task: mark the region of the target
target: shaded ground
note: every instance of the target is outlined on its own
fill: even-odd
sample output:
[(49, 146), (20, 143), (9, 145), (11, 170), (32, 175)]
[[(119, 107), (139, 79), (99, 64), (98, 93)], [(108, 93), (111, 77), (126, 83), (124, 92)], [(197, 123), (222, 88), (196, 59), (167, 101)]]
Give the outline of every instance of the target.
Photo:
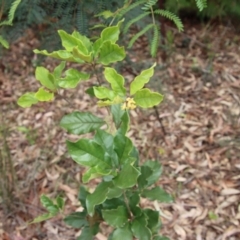
[[(185, 26), (186, 30), (184, 34), (175, 33), (175, 41), (168, 50), (169, 56), (164, 65), (159, 59), (159, 66), (151, 87), (164, 93), (165, 101), (158, 109), (166, 134), (164, 134), (154, 111), (143, 111), (137, 110), (133, 112), (132, 130), (129, 134), (140, 149), (143, 159), (154, 158), (163, 163), (164, 171), (159, 184), (176, 198), (173, 204), (162, 204), (154, 203), (153, 207), (161, 211), (163, 224), (162, 233), (174, 240), (236, 240), (240, 238), (240, 126), (240, 37), (235, 34), (235, 29), (231, 26), (196, 26)], [(24, 240), (29, 239), (68, 240), (73, 239), (78, 233), (67, 227), (57, 218), (45, 223), (27, 226), (26, 222), (43, 212), (39, 203), (39, 196), (44, 193), (54, 196), (61, 191), (67, 200), (67, 211), (73, 211), (78, 208), (77, 193), (82, 169), (70, 160), (66, 154), (65, 141), (68, 135), (57, 125), (63, 114), (74, 109), (93, 112), (100, 116), (106, 114), (105, 109), (97, 109), (93, 100), (82, 93), (88, 83), (81, 84), (76, 91), (69, 91), (64, 94), (71, 100), (71, 105), (61, 99), (56, 99), (55, 103), (40, 104), (28, 109), (21, 109), (16, 104), (17, 98), (24, 92), (38, 89), (38, 84), (33, 77), (36, 58), (31, 51), (39, 45), (32, 35), (13, 44), (7, 56), (2, 60), (0, 78), (1, 122), (7, 130), (6, 138), (11, 158), (16, 170), (16, 176), (14, 196), (6, 202), (0, 202), (0, 219), (2, 219), (2, 231), (0, 227), (0, 239)], [(136, 52), (138, 63), (146, 62), (146, 51), (139, 48)], [(51, 68), (55, 63), (47, 59), (43, 66)], [(141, 71), (129, 68), (124, 71), (131, 78), (132, 72)], [(7, 178), (11, 188), (13, 180), (10, 173)], [(97, 240), (107, 239), (102, 235), (97, 235)]]

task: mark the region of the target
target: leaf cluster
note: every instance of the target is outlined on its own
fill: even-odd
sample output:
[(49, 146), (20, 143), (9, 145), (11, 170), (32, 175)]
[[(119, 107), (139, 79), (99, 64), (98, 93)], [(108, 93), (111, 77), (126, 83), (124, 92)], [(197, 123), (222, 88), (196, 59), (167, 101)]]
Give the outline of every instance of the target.
[[(35, 77), (42, 85), (37, 92), (25, 94), (18, 99), (18, 104), (23, 107), (29, 107), (37, 102), (52, 101), (60, 88), (67, 89), (76, 87), (78, 83), (89, 79), (90, 75), (71, 68), (64, 71), (66, 66), (65, 62), (75, 62), (79, 64), (87, 64), (95, 68), (99, 65), (104, 65), (103, 75), (107, 86), (95, 85), (89, 92), (98, 99), (98, 107), (107, 106), (112, 120), (109, 121), (98, 117), (89, 112), (83, 112), (75, 111), (64, 116), (60, 122), (60, 126), (70, 134), (81, 135), (92, 132), (94, 136), (90, 139), (82, 136), (75, 142), (67, 140), (66, 142), (68, 153), (77, 164), (85, 168), (82, 178), (82, 183), (87, 184), (92, 180), (97, 178), (102, 180), (91, 194), (83, 185), (80, 190), (79, 198), (83, 211), (70, 214), (64, 218), (65, 223), (75, 228), (82, 228), (81, 235), (78, 239), (92, 239), (100, 231), (99, 226), (102, 221), (114, 228), (113, 232), (109, 235), (109, 239), (116, 240), (121, 238), (130, 239), (136, 238), (141, 240), (148, 239), (165, 239), (158, 234), (161, 223), (158, 211), (141, 207), (141, 198), (146, 198), (151, 201), (172, 202), (172, 197), (160, 187), (156, 185), (162, 171), (161, 165), (156, 161), (146, 161), (141, 166), (137, 148), (133, 144), (127, 133), (130, 127), (129, 111), (136, 107), (148, 108), (158, 105), (163, 99), (162, 95), (145, 87), (154, 73), (155, 64), (144, 70), (133, 79), (128, 90), (125, 86), (125, 78), (109, 65), (118, 61), (122, 61), (125, 56), (125, 50), (117, 44), (119, 37), (122, 20), (117, 25), (104, 28), (98, 38), (93, 41), (76, 31), (70, 34), (62, 30), (58, 31), (64, 50), (51, 52), (34, 50), (35, 53), (41, 54), (61, 60), (60, 64), (50, 73), (45, 67), (36, 67)], [(64, 200), (58, 197), (53, 200), (43, 194), (41, 202), (48, 212), (36, 218), (30, 223), (37, 223), (53, 217), (60, 213), (63, 214)]]

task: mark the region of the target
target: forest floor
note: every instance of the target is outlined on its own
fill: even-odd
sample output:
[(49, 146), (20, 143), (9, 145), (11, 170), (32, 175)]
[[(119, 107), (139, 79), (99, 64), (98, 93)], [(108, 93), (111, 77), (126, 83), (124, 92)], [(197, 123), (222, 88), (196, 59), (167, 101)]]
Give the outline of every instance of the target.
[[(164, 128), (163, 130), (154, 110), (143, 111), (138, 109), (132, 112), (132, 127), (129, 135), (135, 144), (139, 147), (142, 159), (155, 159), (163, 164), (163, 172), (158, 184), (174, 196), (174, 202), (169, 204), (161, 203), (154, 203), (153, 207), (160, 211), (163, 224), (161, 232), (172, 240), (240, 240), (240, 85), (240, 37), (233, 26), (192, 24), (186, 25), (184, 34), (169, 28), (175, 37), (174, 42), (169, 38), (167, 50), (167, 58), (164, 63), (159, 56), (155, 75), (149, 87), (164, 94), (164, 102), (157, 108)], [(92, 112), (100, 116), (106, 114), (105, 110), (96, 107), (96, 103), (83, 92), (89, 83), (80, 84), (76, 90), (67, 91), (66, 96), (71, 100), (71, 105), (58, 97), (53, 103), (42, 103), (26, 109), (19, 108), (16, 103), (18, 97), (25, 92), (36, 90), (39, 86), (34, 77), (34, 66), (37, 57), (31, 51), (38, 46), (38, 42), (30, 32), (27, 36), (16, 41), (6, 53), (0, 64), (0, 133), (1, 168), (5, 169), (6, 177), (0, 176), (2, 195), (0, 199), (0, 240), (68, 240), (75, 239), (79, 232), (65, 226), (60, 217), (39, 224), (27, 225), (28, 221), (45, 212), (39, 202), (39, 195), (46, 194), (54, 198), (59, 193), (66, 199), (66, 212), (76, 211), (80, 207), (77, 198), (82, 169), (70, 159), (66, 153), (65, 141), (68, 137), (67, 133), (59, 127), (59, 121), (64, 114), (75, 109)], [(153, 61), (148, 55), (148, 50), (138, 42), (136, 49), (131, 53), (133, 65), (123, 69), (123, 74), (131, 79), (134, 73), (142, 71), (136, 64), (149, 67)], [(50, 69), (56, 65), (56, 61), (47, 59), (41, 64)], [(101, 240), (107, 239), (104, 231), (95, 238)], [(15, 174), (11, 172), (10, 162), (12, 162)]]

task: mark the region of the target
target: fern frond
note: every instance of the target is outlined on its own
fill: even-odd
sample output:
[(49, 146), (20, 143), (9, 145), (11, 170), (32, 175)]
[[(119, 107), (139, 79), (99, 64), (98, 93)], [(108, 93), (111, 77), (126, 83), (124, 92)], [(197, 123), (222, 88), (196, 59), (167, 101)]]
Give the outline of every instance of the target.
[(12, 4), (8, 14), (8, 20), (6, 20), (0, 23), (0, 26), (5, 25), (12, 25), (12, 20), (13, 22), (15, 12), (18, 6), (22, 0), (15, 0)]
[(123, 30), (124, 35), (126, 32), (127, 34), (127, 32), (132, 24), (149, 15), (149, 12), (145, 12), (141, 14), (129, 21), (128, 22), (125, 26)]
[(146, 2), (146, 0), (140, 0), (132, 4), (129, 4), (131, 5), (127, 7), (122, 9), (122, 10), (118, 12), (118, 17), (121, 18), (122, 18), (123, 14), (124, 15), (131, 10)]
[(152, 57), (156, 57), (157, 52), (160, 38), (160, 31), (157, 25), (155, 24), (153, 28), (153, 38), (151, 42), (150, 51)]
[(207, 0), (195, 0), (196, 2), (196, 4), (200, 11), (201, 11), (205, 8), (207, 7)]
[(159, 10), (155, 10), (154, 13), (157, 14), (161, 15), (173, 21), (178, 29), (179, 31), (183, 31), (183, 25), (179, 17), (172, 13), (166, 10), (165, 10), (157, 9)]
[(154, 27), (154, 24), (149, 24), (145, 27), (139, 32), (135, 35), (134, 36), (130, 41), (128, 45), (128, 48), (131, 48), (136, 40), (141, 36), (147, 32), (149, 30)]
[(144, 7), (143, 5), (142, 10), (146, 11), (150, 9), (156, 4), (158, 0), (148, 0), (148, 2), (144, 4)]

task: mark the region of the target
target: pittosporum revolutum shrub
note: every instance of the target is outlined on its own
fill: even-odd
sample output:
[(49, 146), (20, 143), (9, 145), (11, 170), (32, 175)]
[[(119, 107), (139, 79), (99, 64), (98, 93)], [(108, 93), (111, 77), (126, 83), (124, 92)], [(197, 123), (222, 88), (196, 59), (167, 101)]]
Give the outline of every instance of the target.
[[(119, 37), (121, 21), (115, 26), (106, 27), (101, 33), (100, 37), (93, 42), (88, 38), (75, 31), (71, 35), (62, 30), (58, 31), (64, 49), (50, 53), (46, 51), (33, 50), (36, 54), (41, 54), (62, 60), (52, 73), (43, 67), (36, 67), (35, 77), (42, 85), (37, 92), (24, 93), (18, 100), (18, 104), (23, 107), (28, 107), (39, 102), (52, 101), (60, 89), (75, 88), (81, 81), (85, 81), (91, 78), (91, 73), (80, 72), (72, 68), (65, 70), (65, 62), (74, 62), (80, 64), (90, 64), (95, 71), (98, 65), (103, 66), (104, 86), (99, 80), (98, 85), (86, 91), (98, 99), (98, 106), (108, 108), (111, 121), (102, 119), (89, 112), (83, 112), (75, 111), (64, 116), (60, 122), (60, 126), (70, 133), (78, 135), (94, 132), (93, 139), (81, 138), (77, 142), (67, 141), (67, 150), (72, 159), (78, 164), (86, 168), (81, 181), (87, 186), (81, 186), (78, 198), (84, 210), (80, 212), (74, 212), (64, 218), (66, 224), (82, 230), (78, 240), (85, 240), (92, 239), (100, 230), (99, 225), (103, 222), (111, 226), (113, 230), (107, 239), (116, 240), (120, 239), (129, 240), (135, 239), (146, 240), (162, 240), (167, 238), (160, 236), (159, 232), (161, 224), (159, 212), (150, 208), (145, 208), (140, 205), (141, 198), (146, 198), (152, 201), (168, 202), (172, 201), (172, 197), (156, 184), (161, 174), (161, 166), (159, 162), (147, 160), (140, 165), (138, 150), (127, 136), (130, 126), (129, 111), (137, 107), (150, 108), (159, 104), (164, 99), (162, 95), (145, 87), (154, 73), (155, 62), (150, 68), (144, 70), (130, 82), (130, 88), (126, 90), (124, 77), (109, 65), (125, 58), (125, 49), (116, 43)], [(56, 216), (59, 212), (63, 213), (64, 207), (64, 201), (59, 196), (53, 201), (44, 194), (41, 198), (41, 202), (48, 212), (34, 219), (32, 223), (40, 222)], [(96, 178), (102, 179), (91, 194), (88, 190), (87, 185), (89, 181)]]

